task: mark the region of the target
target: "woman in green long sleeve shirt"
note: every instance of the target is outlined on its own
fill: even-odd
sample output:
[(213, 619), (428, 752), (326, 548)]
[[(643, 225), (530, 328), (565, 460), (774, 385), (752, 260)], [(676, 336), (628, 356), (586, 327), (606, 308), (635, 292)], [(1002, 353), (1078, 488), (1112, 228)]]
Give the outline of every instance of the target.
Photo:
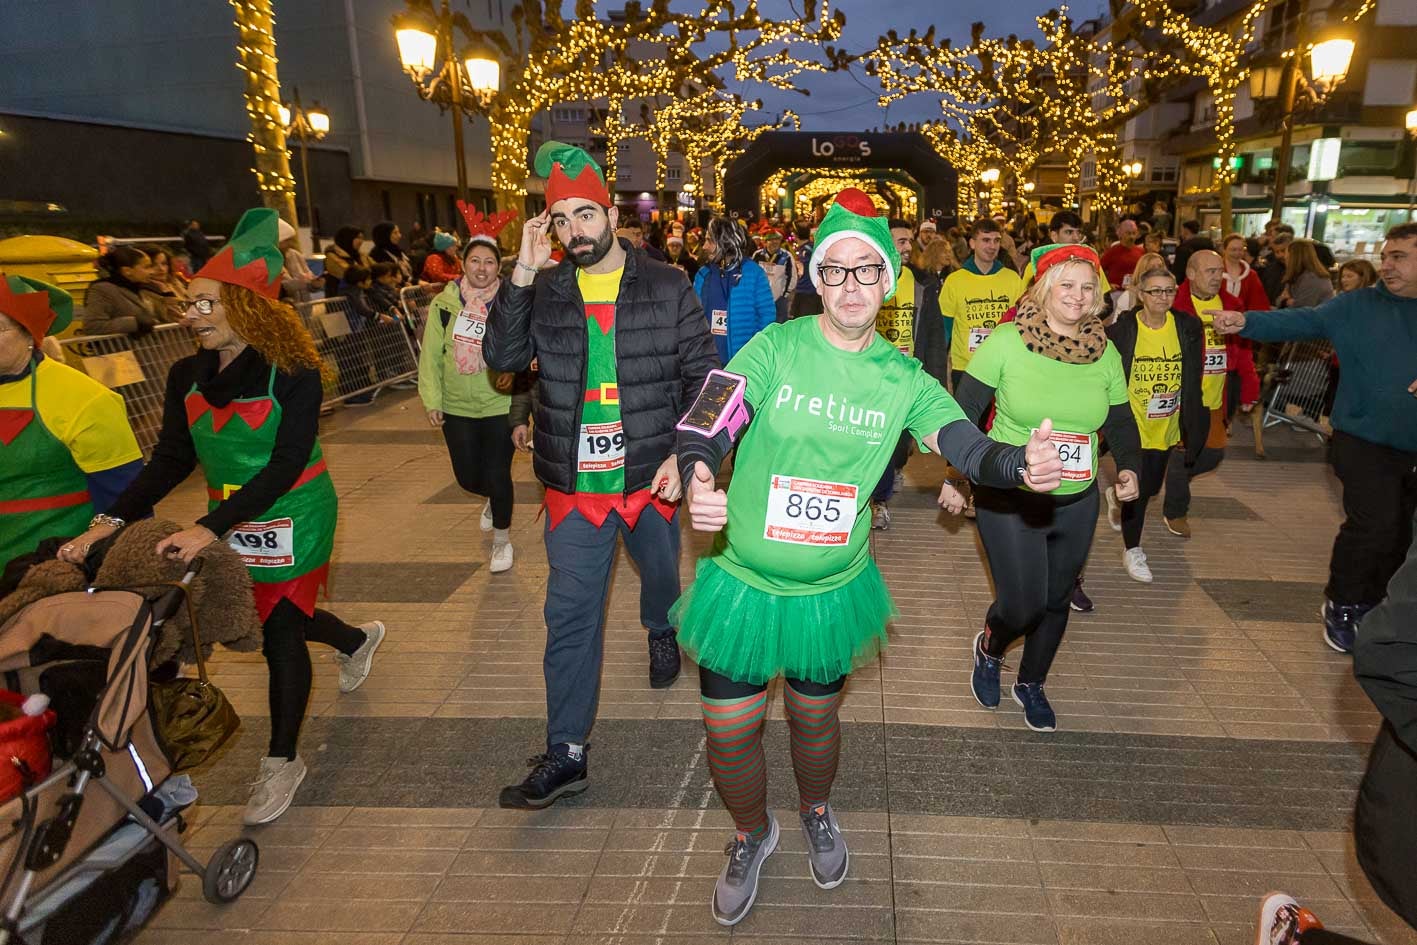
[(481, 346), (488, 315), (500, 286), (499, 272), (500, 258), (495, 241), (489, 236), (472, 236), (464, 251), (463, 277), (447, 284), (430, 305), (419, 358), (418, 389), (430, 423), (442, 430), (458, 484), (466, 491), (488, 497), (480, 518), (481, 529), (494, 532), (489, 570), (495, 573), (511, 569), (513, 553), (509, 535), (514, 493), (510, 469), (515, 448), (526, 444), (525, 404), (516, 413), (519, 423), (512, 424), (514, 375), (489, 369), (483, 360)]

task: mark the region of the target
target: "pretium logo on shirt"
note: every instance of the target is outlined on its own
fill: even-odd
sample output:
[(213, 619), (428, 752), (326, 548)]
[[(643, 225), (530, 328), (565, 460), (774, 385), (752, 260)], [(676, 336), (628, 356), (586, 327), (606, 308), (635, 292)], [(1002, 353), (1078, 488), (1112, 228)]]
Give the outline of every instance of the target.
[(797, 392), (791, 384), (785, 383), (778, 390), (773, 407), (800, 412), (804, 411), (812, 416), (823, 417), (828, 421), (827, 428), (830, 432), (844, 433), (874, 441), (883, 441), (887, 425), (887, 414), (883, 411), (853, 404), (845, 397), (838, 399), (835, 394), (828, 394), (826, 398)]

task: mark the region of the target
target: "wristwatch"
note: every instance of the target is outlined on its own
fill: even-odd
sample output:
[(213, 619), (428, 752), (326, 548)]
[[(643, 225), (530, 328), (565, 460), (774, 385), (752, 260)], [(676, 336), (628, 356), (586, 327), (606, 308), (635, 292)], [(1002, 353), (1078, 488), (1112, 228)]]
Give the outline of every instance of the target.
[(1026, 482), (1028, 470), (1026, 465), (1021, 465), (1015, 470), (1020, 483)]
[(98, 513), (90, 521), (88, 527), (93, 528), (100, 525), (104, 525), (116, 528), (123, 528), (126, 524), (125, 520), (103, 513)]

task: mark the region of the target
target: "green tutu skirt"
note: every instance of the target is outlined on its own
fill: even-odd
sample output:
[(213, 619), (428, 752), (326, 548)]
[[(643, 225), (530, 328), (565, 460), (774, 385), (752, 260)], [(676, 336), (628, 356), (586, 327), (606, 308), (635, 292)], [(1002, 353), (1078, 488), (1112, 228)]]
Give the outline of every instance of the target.
[(746, 584), (717, 565), (711, 557), (698, 562), (695, 581), (670, 609), (670, 620), (678, 629), (678, 643), (698, 664), (740, 683), (763, 684), (778, 676), (827, 684), (874, 660), (886, 644), (886, 625), (898, 612), (874, 560), (856, 577), (841, 587), (814, 595), (777, 595)]

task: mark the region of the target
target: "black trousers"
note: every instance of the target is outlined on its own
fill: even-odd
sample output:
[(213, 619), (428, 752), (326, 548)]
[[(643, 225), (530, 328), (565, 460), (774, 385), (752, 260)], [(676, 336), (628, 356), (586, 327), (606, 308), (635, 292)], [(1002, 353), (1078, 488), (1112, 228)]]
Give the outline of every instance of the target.
[(508, 415), (479, 418), (445, 415), (442, 429), (458, 485), (468, 492), (485, 496), (490, 500), (494, 528), (505, 529), (511, 526), (514, 492), (511, 474), (511, 466), (515, 449), (511, 439), (511, 431)]
[(1000, 490), (984, 486), (975, 486), (976, 522), (986, 552), (997, 596), (987, 613), (985, 647), (992, 656), (1000, 656), (1020, 637), (1026, 638), (1017, 678), (1022, 683), (1044, 683), (1065, 633), (1074, 587), (1089, 554), (1098, 514), (1098, 495), (1095, 482), (1085, 493), (1060, 499), (1019, 489)]
[(263, 651), (269, 671), (270, 733), (269, 756), (292, 759), (296, 756), (298, 738), (312, 685), (312, 669), (307, 642), (325, 643), (346, 655), (354, 653), (366, 640), (366, 633), (324, 610), (316, 609), (310, 617), (287, 599), (283, 599), (274, 608), (263, 625)]
[(1167, 475), (1168, 464), (1173, 452), (1181, 452), (1173, 449), (1164, 450), (1144, 449), (1140, 452), (1141, 462), (1139, 473), (1139, 495), (1136, 500), (1121, 503), (1121, 518), (1124, 547), (1128, 549), (1140, 547), (1146, 512), (1149, 500), (1160, 492)]
[(1417, 505), (1417, 455), (1368, 441), (1337, 430), (1330, 441), (1330, 461), (1342, 485), (1345, 519), (1334, 542), (1326, 597), (1336, 604), (1376, 605), (1385, 596), (1387, 584), (1404, 560), (1412, 539), (1412, 524)]

